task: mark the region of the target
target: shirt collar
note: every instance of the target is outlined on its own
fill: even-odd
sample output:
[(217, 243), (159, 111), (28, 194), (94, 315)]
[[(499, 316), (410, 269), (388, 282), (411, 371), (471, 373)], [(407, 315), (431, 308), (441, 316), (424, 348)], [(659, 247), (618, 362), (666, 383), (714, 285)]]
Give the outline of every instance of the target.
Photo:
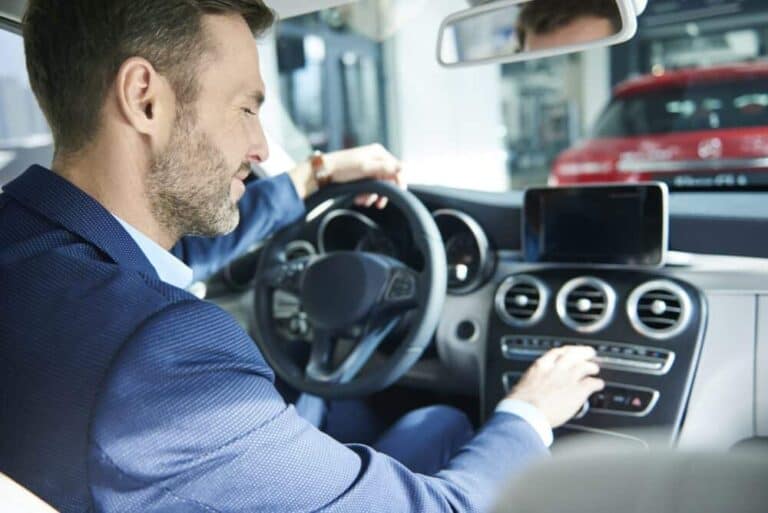
[(151, 239), (123, 220), (113, 214), (115, 218), (122, 226), (139, 247), (155, 270), (162, 281), (179, 288), (184, 289), (190, 286), (193, 281), (193, 270), (172, 254)]

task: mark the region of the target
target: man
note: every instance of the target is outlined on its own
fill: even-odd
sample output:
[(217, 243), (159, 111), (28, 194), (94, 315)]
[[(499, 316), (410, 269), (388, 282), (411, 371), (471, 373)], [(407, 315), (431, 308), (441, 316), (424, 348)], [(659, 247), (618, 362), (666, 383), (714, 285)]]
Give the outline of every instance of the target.
[[(441, 468), (420, 475), (396, 459), (365, 445), (342, 445), (307, 422), (275, 391), (273, 374), (252, 341), (228, 314), (182, 290), (192, 272), (172, 255), (177, 255), (202, 274), (219, 266), (267, 234), (303, 215), (301, 198), (317, 189), (320, 178), (341, 182), (370, 176), (398, 181), (399, 163), (378, 146), (327, 155), (321, 168), (304, 162), (288, 174), (244, 187), (250, 164), (267, 159), (267, 148), (257, 114), (265, 93), (253, 37), (271, 25), (274, 16), (259, 0), (31, 0), (23, 25), (30, 81), (55, 137), (54, 171), (34, 166), (5, 188), (0, 207), (0, 470), (64, 512), (407, 511), (478, 511), (493, 499), (494, 485), (535, 455), (545, 454), (552, 427), (566, 422), (602, 383), (589, 348), (559, 349), (542, 357), (478, 435), (447, 454)], [(428, 415), (419, 426), (434, 430)]]
[(577, 0), (565, 3), (561, 0), (534, 0), (522, 6), (517, 22), (519, 47), (523, 51), (534, 51), (584, 43), (607, 38), (619, 32), (622, 26), (621, 15), (614, 0)]

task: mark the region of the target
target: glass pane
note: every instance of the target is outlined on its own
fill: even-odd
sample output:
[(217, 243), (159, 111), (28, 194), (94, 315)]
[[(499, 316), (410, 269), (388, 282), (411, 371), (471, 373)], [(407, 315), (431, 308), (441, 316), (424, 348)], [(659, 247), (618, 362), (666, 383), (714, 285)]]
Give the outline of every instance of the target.
[(37, 104), (28, 82), (24, 57), (23, 42), (20, 36), (0, 29), (0, 186), (22, 172), (25, 168), (34, 163), (50, 164), (52, 152), (52, 141), (47, 124)]

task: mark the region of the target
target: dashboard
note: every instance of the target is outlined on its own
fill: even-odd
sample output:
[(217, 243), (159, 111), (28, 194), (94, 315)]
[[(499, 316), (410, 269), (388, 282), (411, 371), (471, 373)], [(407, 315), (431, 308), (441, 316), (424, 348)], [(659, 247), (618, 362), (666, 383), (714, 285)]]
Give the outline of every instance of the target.
[[(634, 445), (675, 444), (682, 447), (729, 448), (740, 441), (768, 434), (768, 259), (732, 255), (716, 255), (689, 251), (689, 238), (698, 233), (727, 242), (727, 235), (719, 237), (710, 220), (684, 218), (673, 212), (669, 229), (671, 251), (666, 265), (655, 268), (591, 264), (563, 265), (525, 261), (521, 244), (522, 204), (501, 203), (480, 194), (467, 199), (450, 190), (426, 189), (415, 192), (432, 213), (444, 241), (449, 269), (449, 289), (433, 346), (402, 380), (400, 385), (477, 398), (481, 417), (486, 417), (534, 359), (550, 348), (571, 344), (594, 346), (608, 388), (590, 398), (578, 416), (557, 433), (561, 439), (572, 433), (585, 433)], [(389, 255), (418, 268), (419, 260), (396, 211), (387, 210), (330, 208), (308, 223), (302, 236), (289, 246), (289, 258), (342, 250), (363, 250)], [(306, 323), (295, 299), (276, 296), (273, 311), (288, 336), (300, 340)], [(253, 258), (235, 262), (227, 271), (228, 278), (247, 277), (254, 267)], [(253, 308), (242, 298), (223, 306), (231, 311)]]

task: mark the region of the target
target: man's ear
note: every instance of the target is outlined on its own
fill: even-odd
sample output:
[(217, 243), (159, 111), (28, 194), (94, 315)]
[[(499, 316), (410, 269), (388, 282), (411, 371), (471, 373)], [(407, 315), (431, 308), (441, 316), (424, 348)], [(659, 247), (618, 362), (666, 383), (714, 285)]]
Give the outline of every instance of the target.
[(169, 82), (157, 72), (150, 62), (140, 57), (133, 57), (126, 60), (119, 69), (114, 85), (118, 109), (125, 123), (131, 126), (140, 134), (148, 137), (152, 140), (152, 144), (162, 145), (167, 137), (173, 120), (174, 106), (174, 98)]

